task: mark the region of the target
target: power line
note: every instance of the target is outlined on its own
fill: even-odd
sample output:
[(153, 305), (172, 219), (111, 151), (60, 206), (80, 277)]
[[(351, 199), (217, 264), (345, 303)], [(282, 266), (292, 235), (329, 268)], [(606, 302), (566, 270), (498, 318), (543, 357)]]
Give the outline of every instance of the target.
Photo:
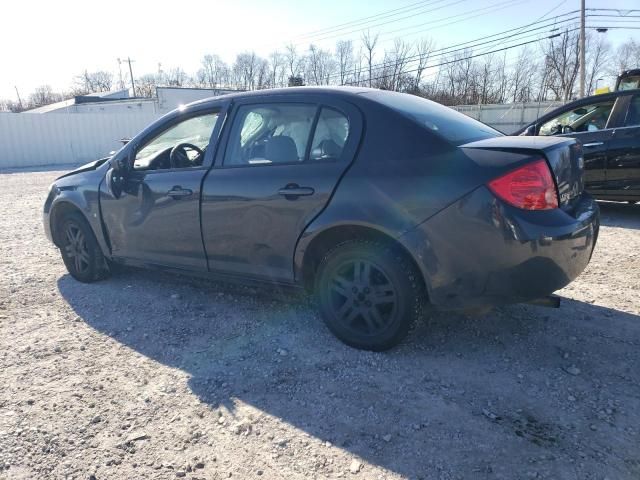
[[(478, 38), (473, 40), (431, 51), (427, 54), (423, 55), (419, 54), (404, 58), (405, 65), (417, 62), (424, 57), (431, 59), (434, 57), (443, 57), (457, 52), (475, 48), (479, 46), (488, 44), (487, 50), (491, 48), (498, 42), (507, 41), (516, 37), (520, 39), (529, 38), (540, 33), (535, 33), (528, 35), (524, 34), (552, 27), (554, 27), (546, 33), (551, 33), (559, 28), (568, 26), (573, 21), (579, 18), (576, 16), (563, 19), (558, 22), (558, 18), (573, 14), (579, 12), (575, 10), (557, 16), (547, 20), (533, 22), (529, 24), (511, 29), (495, 34)], [(361, 73), (369, 68), (364, 68), (358, 68), (345, 72), (331, 75), (327, 78), (334, 79), (343, 76), (350, 76)], [(397, 64), (397, 60), (393, 60), (372, 65), (372, 70), (382, 70)], [(519, 32), (484, 42), (476, 43), (480, 40), (494, 37), (518, 30)], [(546, 24), (538, 27), (523, 31), (521, 29), (541, 23)], [(622, 22), (631, 23), (635, 20), (620, 20)], [(588, 17), (595, 16), (593, 13), (586, 16)], [(455, 47), (461, 47), (465, 47), (452, 50)], [(551, 13), (547, 12), (542, 18)], [(619, 16), (610, 15), (614, 18)], [(556, 6), (551, 11), (558, 8)], [(427, 66), (426, 68), (430, 68), (433, 66)]]
[[(466, 57), (444, 62), (437, 64), (425, 67), (425, 69), (433, 68), (442, 66), (487, 55), (490, 54), (508, 50), (530, 44), (535, 43), (560, 35), (561, 34), (555, 34), (550, 36), (505, 47), (480, 54), (470, 55)], [(371, 79), (372, 81), (379, 80), (386, 78), (392, 77), (395, 75), (385, 75), (377, 77)], [(405, 74), (417, 72), (420, 69), (415, 69), (402, 72)], [(565, 31), (568, 33), (578, 30), (578, 28)], [(346, 85), (352, 85), (357, 82), (346, 82)]]
[[(326, 40), (337, 37), (341, 35), (347, 35), (353, 33), (358, 33), (363, 32), (366, 28), (368, 30), (404, 20), (411, 18), (415, 18), (416, 14), (412, 14), (407, 16), (387, 21), (373, 25), (369, 25), (364, 28), (359, 28), (349, 31), (330, 35), (315, 39), (318, 42)], [(427, 13), (431, 13), (438, 10), (459, 4), (468, 0), (454, 0), (452, 2), (442, 6), (424, 11), (419, 14), (421, 15)], [(515, 0), (507, 0), (506, 4)], [(456, 18), (454, 16), (447, 18)]]
[[(442, 66), (467, 60), (519, 47), (549, 39), (561, 35), (560, 32), (546, 37), (537, 39), (493, 50), (489, 52), (478, 54), (470, 55), (466, 57), (444, 62), (437, 64), (426, 66), (424, 70)], [(594, 26), (587, 26), (588, 29), (606, 28), (640, 30), (640, 26), (636, 27), (620, 26), (607, 27), (606, 25), (596, 27)], [(379, 76), (371, 79), (372, 81), (381, 80), (387, 78), (394, 77), (397, 73), (395, 74)], [(408, 70), (401, 73), (405, 74), (415, 73), (420, 69), (416, 69), (412, 70)], [(572, 28), (574, 29), (567, 30), (563, 33), (571, 33), (580, 29), (579, 27)], [(346, 82), (345, 85), (352, 85), (359, 82), (352, 81), (350, 82)]]
[[(415, 10), (419, 10), (425, 7), (448, 0), (427, 0), (408, 5), (407, 6), (394, 9), (375, 15), (365, 17), (331, 27), (321, 29), (294, 37), (294, 39), (321, 36), (337, 31), (346, 29), (354, 26), (368, 23), (378, 21), (381, 19), (403, 14)], [(369, 28), (365, 26), (364, 28)]]
[[(425, 57), (431, 58), (450, 54), (459, 51), (477, 47), (481, 45), (492, 44), (518, 36), (523, 34), (541, 30), (552, 27), (561, 27), (578, 18), (577, 16), (557, 21), (559, 17), (577, 13), (577, 10), (554, 17), (553, 19), (534, 22), (493, 34), (481, 37), (471, 40), (433, 50), (426, 54), (418, 54), (410, 56), (405, 59), (411, 63), (414, 61), (419, 60)], [(378, 69), (387, 67), (396, 64), (395, 60), (372, 65), (372, 69)], [(517, 30), (521, 30), (539, 24), (545, 24), (514, 34), (504, 35)], [(362, 70), (357, 68), (346, 72), (346, 75), (356, 73)], [(492, 40), (482, 41), (494, 37), (499, 37)], [(331, 78), (339, 76), (339, 73), (330, 77)]]

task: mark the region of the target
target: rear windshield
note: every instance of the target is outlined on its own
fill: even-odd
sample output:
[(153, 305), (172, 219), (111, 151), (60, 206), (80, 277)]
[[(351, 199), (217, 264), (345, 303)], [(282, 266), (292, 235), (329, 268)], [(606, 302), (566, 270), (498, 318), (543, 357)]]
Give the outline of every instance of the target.
[(395, 110), (421, 124), (442, 137), (454, 145), (460, 145), (475, 141), (504, 135), (493, 128), (452, 109), (418, 96), (385, 91), (369, 92), (362, 94)]

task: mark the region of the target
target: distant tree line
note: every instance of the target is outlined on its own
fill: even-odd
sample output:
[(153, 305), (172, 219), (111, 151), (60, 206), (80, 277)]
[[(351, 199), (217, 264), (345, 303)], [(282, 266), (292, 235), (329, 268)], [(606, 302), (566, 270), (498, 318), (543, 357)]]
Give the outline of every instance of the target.
[[(521, 47), (515, 59), (507, 60), (508, 49), (499, 53), (485, 54), (486, 50), (460, 49), (442, 54), (432, 39), (423, 39), (412, 43), (398, 38), (390, 47), (382, 48), (377, 35), (365, 31), (357, 45), (352, 41), (338, 41), (332, 51), (311, 44), (304, 52), (292, 45), (262, 57), (253, 52), (239, 53), (231, 64), (215, 54), (204, 55), (199, 70), (190, 74), (180, 66), (141, 75), (135, 79), (135, 97), (153, 97), (157, 86), (191, 87), (250, 90), (306, 85), (343, 85), (364, 86), (410, 93), (426, 97), (447, 105), (501, 103), (554, 100), (566, 101), (576, 96), (579, 71), (579, 39), (577, 31), (567, 30), (534, 46)], [(587, 55), (586, 90), (592, 94), (599, 78), (616, 76), (623, 69), (640, 67), (640, 43), (631, 38), (614, 50), (602, 35), (594, 33), (587, 36)], [(127, 87), (127, 80), (117, 80), (107, 71), (85, 72), (74, 78), (71, 88), (65, 92), (57, 92), (47, 85), (39, 86), (19, 104), (16, 100), (0, 100), (0, 110), (19, 111), (49, 104), (75, 96)]]

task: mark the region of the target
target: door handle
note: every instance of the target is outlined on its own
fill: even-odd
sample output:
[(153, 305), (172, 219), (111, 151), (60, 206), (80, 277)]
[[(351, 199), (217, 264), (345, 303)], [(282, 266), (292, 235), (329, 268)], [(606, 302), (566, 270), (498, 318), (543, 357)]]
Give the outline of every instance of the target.
[(296, 184), (290, 184), (285, 187), (278, 190), (278, 194), (287, 197), (295, 198), (301, 196), (309, 196), (314, 194), (315, 190), (310, 187), (301, 187)]
[(604, 142), (593, 142), (589, 143), (583, 144), (583, 147), (587, 148), (592, 147), (600, 146), (604, 144)]
[(189, 196), (193, 194), (193, 191), (189, 189), (183, 189), (182, 187), (178, 186), (174, 186), (172, 189), (167, 192), (167, 195), (172, 198), (177, 199), (178, 199)]

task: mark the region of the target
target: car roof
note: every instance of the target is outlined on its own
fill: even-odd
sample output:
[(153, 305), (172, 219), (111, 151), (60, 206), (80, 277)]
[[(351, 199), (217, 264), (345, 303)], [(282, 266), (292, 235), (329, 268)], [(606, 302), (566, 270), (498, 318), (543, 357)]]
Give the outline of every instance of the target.
[(635, 68), (637, 69), (631, 69), (625, 70), (620, 73), (619, 77), (629, 76), (640, 75), (640, 68)]
[(322, 95), (357, 98), (361, 94), (372, 92), (384, 92), (384, 90), (363, 87), (341, 86), (307, 86), (303, 87), (288, 87), (238, 92), (207, 98), (193, 102), (185, 106), (185, 108), (195, 107), (196, 106), (200, 107), (217, 102), (221, 100), (229, 100), (249, 98), (267, 98), (272, 96), (276, 96), (311, 95)]
[(614, 99), (621, 96), (630, 95), (640, 95), (640, 89), (631, 89), (627, 90), (622, 90), (606, 93), (593, 95), (581, 98), (565, 104), (557, 108), (557, 109), (570, 107), (574, 105), (579, 106), (585, 103), (589, 103), (594, 100), (607, 100)]

